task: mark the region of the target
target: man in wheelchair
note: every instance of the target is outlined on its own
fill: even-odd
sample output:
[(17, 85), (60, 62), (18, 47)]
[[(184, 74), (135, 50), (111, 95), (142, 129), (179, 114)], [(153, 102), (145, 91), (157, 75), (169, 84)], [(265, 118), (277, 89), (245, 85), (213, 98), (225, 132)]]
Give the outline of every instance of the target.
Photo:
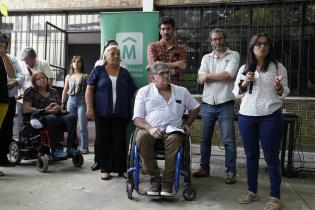
[[(174, 179), (174, 175), (176, 156), (181, 144), (182, 139), (184, 130), (188, 136), (191, 132), (190, 126), (197, 117), (200, 109), (200, 105), (192, 96), (186, 88), (170, 84), (170, 70), (165, 63), (158, 61), (151, 68), (152, 83), (139, 89), (135, 100), (133, 121), (135, 125), (140, 129), (137, 133), (136, 140), (145, 172), (151, 176), (151, 187), (146, 194), (151, 195), (173, 196), (172, 190)], [(155, 157), (155, 144), (159, 139), (164, 144), (165, 156), (165, 168), (162, 178), (160, 174)], [(183, 124), (182, 117), (186, 110), (188, 110), (188, 117)]]

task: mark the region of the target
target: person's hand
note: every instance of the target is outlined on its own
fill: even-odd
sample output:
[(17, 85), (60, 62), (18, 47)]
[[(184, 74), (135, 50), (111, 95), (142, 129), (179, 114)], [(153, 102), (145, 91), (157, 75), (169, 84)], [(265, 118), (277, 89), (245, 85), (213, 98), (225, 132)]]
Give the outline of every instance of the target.
[(186, 62), (183, 60), (179, 60), (181, 61), (177, 61), (176, 64), (177, 68), (181, 69), (185, 69), (186, 65)]
[(8, 90), (10, 90), (17, 86), (18, 84), (19, 83), (15, 80), (7, 83)]
[(95, 112), (93, 108), (87, 108), (86, 117), (90, 120), (94, 120), (95, 116)]
[(247, 72), (245, 76), (245, 78), (242, 84), (243, 87), (245, 87), (251, 82), (255, 80), (255, 73), (253, 72)]
[(58, 105), (57, 103), (52, 103), (46, 107), (45, 110), (46, 113), (56, 114), (58, 111), (57, 109)]
[(280, 75), (279, 76), (275, 76), (274, 85), (274, 86), (277, 91), (282, 89), (283, 87), (281, 83), (282, 79), (283, 81), (284, 76)]
[(191, 135), (192, 131), (190, 126), (186, 124), (184, 124), (183, 127), (186, 135), (189, 136)]
[(156, 128), (152, 127), (148, 129), (149, 134), (155, 139), (161, 139), (162, 138), (162, 134), (159, 128)]
[(206, 83), (207, 78), (207, 74), (199, 74), (197, 80), (197, 81), (200, 85), (204, 84), (205, 81)]

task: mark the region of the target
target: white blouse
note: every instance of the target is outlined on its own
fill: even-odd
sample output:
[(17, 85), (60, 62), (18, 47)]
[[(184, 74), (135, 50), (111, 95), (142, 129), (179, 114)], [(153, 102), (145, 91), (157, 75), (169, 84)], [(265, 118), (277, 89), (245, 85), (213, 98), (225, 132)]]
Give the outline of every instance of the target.
[(112, 83), (112, 88), (113, 104), (113, 113), (115, 113), (115, 108), (117, 96), (116, 88), (117, 84), (117, 76), (111, 76), (109, 75), (110, 78)]
[[(248, 91), (240, 95), (239, 92), (239, 86), (240, 80), (245, 80), (245, 75), (242, 74), (244, 70), (246, 65), (244, 65), (239, 69), (237, 77), (234, 86), (233, 92), (236, 98), (241, 98), (241, 103), (239, 113), (243, 115), (250, 116), (259, 116), (270, 115), (275, 111), (282, 107), (282, 101), (290, 92), (288, 85), (287, 72), (284, 66), (280, 63), (277, 64), (278, 68), (274, 63), (270, 63), (266, 72), (261, 72), (255, 71), (255, 79), (253, 85), (252, 94), (249, 94)], [(276, 75), (283, 75), (284, 77), (281, 83), (283, 87), (283, 91), (282, 96), (278, 96), (273, 83), (275, 79)]]

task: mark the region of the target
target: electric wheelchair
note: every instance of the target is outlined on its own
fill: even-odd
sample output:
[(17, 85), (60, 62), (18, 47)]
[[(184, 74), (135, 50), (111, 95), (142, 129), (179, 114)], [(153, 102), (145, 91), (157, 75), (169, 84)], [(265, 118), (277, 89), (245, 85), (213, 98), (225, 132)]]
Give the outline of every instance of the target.
[[(51, 154), (50, 147), (50, 140), (46, 128), (42, 125), (40, 121), (31, 119), (32, 114), (23, 114), (23, 123), (20, 129), (19, 134), (19, 139), (13, 139), (9, 147), (9, 151), (8, 158), (11, 163), (15, 164), (19, 164), (23, 158), (24, 160), (37, 159), (36, 164), (38, 171), (43, 173), (47, 171), (49, 165), (49, 161), (56, 161), (65, 160), (69, 158), (72, 158), (73, 165), (76, 167), (80, 167), (84, 164), (84, 159), (81, 153), (70, 155), (64, 158), (59, 158), (55, 157)], [(34, 114), (39, 115), (44, 112), (44, 110), (40, 110)], [(60, 134), (61, 138), (63, 138), (63, 130)]]
[[(194, 200), (196, 196), (196, 192), (191, 186), (191, 144), (189, 136), (183, 134), (183, 140), (182, 145), (177, 154), (175, 171), (174, 176), (175, 193), (172, 197), (179, 191), (180, 181), (180, 175), (184, 176), (184, 180), (185, 186), (183, 192), (183, 196), (185, 200), (190, 201)], [(128, 198), (132, 199), (133, 190), (135, 190), (138, 194), (143, 195), (147, 195), (146, 192), (141, 192), (140, 186), (140, 171), (142, 167), (139, 150), (138, 146), (136, 142), (136, 138), (138, 129), (137, 127), (133, 133), (132, 133), (129, 145), (127, 164), (127, 184), (126, 189)], [(164, 160), (164, 147), (162, 143), (157, 143), (155, 147), (156, 155), (156, 160)]]

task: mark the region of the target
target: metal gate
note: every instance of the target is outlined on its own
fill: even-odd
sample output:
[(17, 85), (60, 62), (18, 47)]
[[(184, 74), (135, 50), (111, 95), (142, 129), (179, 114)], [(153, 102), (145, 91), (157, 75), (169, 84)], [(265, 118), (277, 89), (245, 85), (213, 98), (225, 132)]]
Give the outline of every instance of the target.
[(45, 58), (49, 63), (51, 67), (53, 72), (54, 78), (53, 86), (60, 88), (64, 88), (64, 80), (66, 73), (67, 48), (68, 42), (68, 35), (66, 31), (58, 27), (47, 21), (46, 20), (45, 29)]

